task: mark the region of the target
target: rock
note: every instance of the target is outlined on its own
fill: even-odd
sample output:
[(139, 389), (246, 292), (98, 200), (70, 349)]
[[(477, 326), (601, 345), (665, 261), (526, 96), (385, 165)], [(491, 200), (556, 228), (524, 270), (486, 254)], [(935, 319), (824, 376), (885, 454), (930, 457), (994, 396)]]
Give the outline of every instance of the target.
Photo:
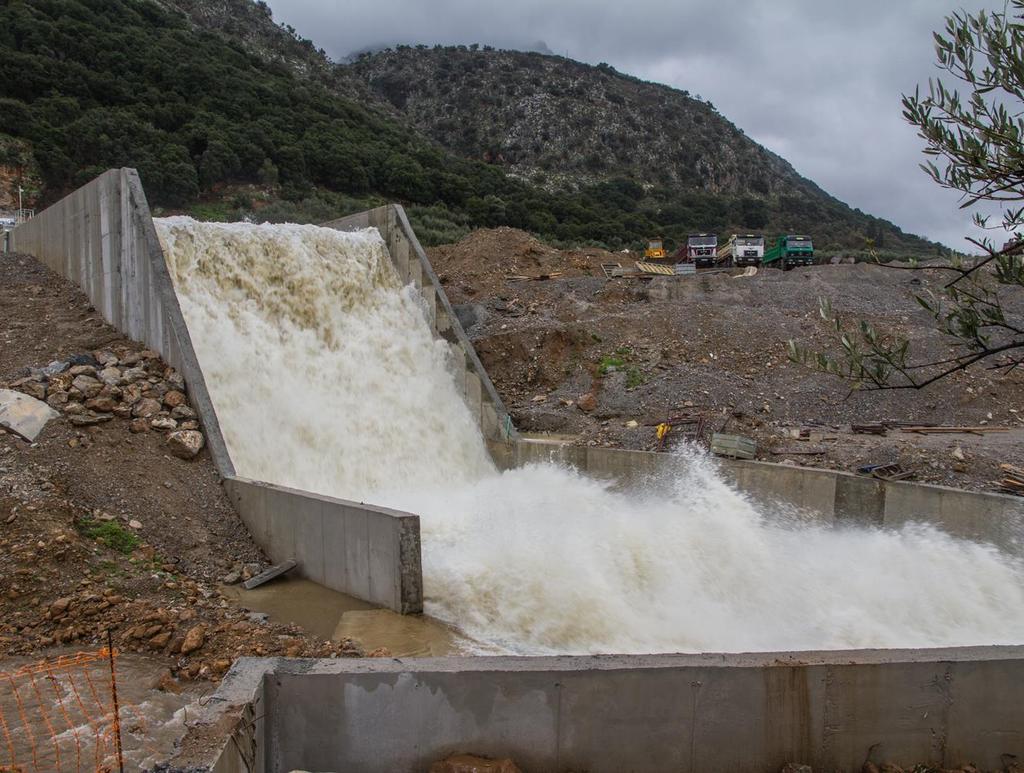
[(187, 655), (199, 649), (204, 645), (206, 638), (206, 629), (204, 625), (200, 624), (189, 629), (184, 638), (181, 645), (180, 651), (182, 655)]
[(162, 649), (170, 643), (171, 639), (171, 631), (166, 631), (161, 634), (158, 634), (151, 639), (150, 640), (150, 646), (154, 649)]
[(368, 653), (367, 653), (366, 657), (374, 658), (378, 658), (393, 657), (391, 650), (386, 647), (381, 646), (375, 649)]
[(121, 364), (130, 366), (135, 365), (143, 359), (139, 352), (130, 352), (120, 357), (120, 362)]
[(132, 406), (121, 403), (117, 403), (112, 410), (112, 413), (120, 418), (126, 419), (131, 417), (132, 410)]
[(159, 354), (152, 350), (146, 349), (139, 353), (140, 358), (146, 360), (155, 360), (159, 359)]
[(547, 399), (547, 395), (540, 394), (533, 397), (532, 402), (536, 403), (545, 402)]
[(62, 409), (66, 416), (80, 415), (86, 413), (86, 408), (80, 402), (69, 402)]
[(139, 433), (149, 432), (151, 428), (149, 420), (141, 418), (137, 418), (130, 421), (129, 428), (130, 432), (138, 434)]
[(29, 442), (33, 442), (49, 421), (61, 414), (45, 403), (35, 398), (13, 390), (0, 389), (0, 426), (7, 429)]
[(54, 409), (60, 409), (67, 404), (69, 399), (66, 391), (60, 390), (50, 390), (45, 402)]
[(813, 773), (812, 767), (808, 765), (790, 762), (782, 766), (779, 773)]
[(142, 528), (142, 523), (135, 519), (133, 519), (128, 522), (129, 527), (137, 530)]
[(201, 432), (194, 430), (178, 430), (170, 433), (167, 438), (167, 444), (172, 454), (180, 458), (188, 460), (196, 457), (202, 449), (205, 444), (205, 438)]
[(184, 377), (173, 368), (167, 368), (164, 372), (163, 378), (173, 390), (184, 392), (185, 388)]
[(74, 426), (92, 426), (112, 420), (114, 418), (112, 414), (108, 413), (102, 413), (98, 414), (87, 414), (73, 415), (69, 420)]
[(134, 367), (123, 371), (122, 374), (122, 380), (126, 383), (131, 383), (148, 378), (148, 374), (144, 368), (138, 367)]
[(97, 378), (105, 384), (109, 386), (116, 386), (121, 384), (122, 380), (122, 375), (120, 369), (110, 366), (100, 370), (97, 374)]
[(95, 351), (93, 354), (99, 365), (104, 367), (116, 365), (119, 359), (110, 351), (103, 350), (101, 351)]
[(186, 405), (179, 405), (174, 407), (171, 413), (171, 417), (177, 420), (187, 420), (196, 418), (197, 414), (192, 408)]
[(429, 773), (522, 773), (521, 769), (510, 759), (506, 758), (500, 759), (492, 759), (466, 754), (459, 754), (434, 763), (429, 769)]
[(958, 444), (951, 453), (951, 457), (957, 461), (962, 462), (966, 460), (966, 457), (961, 447)]
[(200, 426), (199, 422), (194, 420), (191, 420), (182, 422), (179, 426), (179, 429), (184, 430), (199, 430)]
[(51, 617), (57, 617), (66, 613), (73, 602), (73, 597), (62, 597), (53, 602), (50, 606), (49, 611)]
[(150, 422), (152, 429), (160, 431), (168, 431), (175, 430), (179, 424), (173, 419), (165, 416), (154, 418)]
[(597, 401), (593, 393), (586, 393), (578, 398), (577, 405), (581, 410), (588, 413), (594, 411), (597, 406)]
[(161, 410), (161, 403), (153, 398), (142, 398), (136, 402), (133, 406), (132, 412), (133, 416), (140, 418), (148, 418), (153, 416)]
[(92, 377), (96, 375), (97, 371), (96, 367), (92, 365), (72, 365), (68, 371), (72, 377), (76, 377), (84, 375)]
[(640, 425), (639, 424), (636, 420), (629, 420), (623, 425), (627, 428), (636, 428)]
[(43, 400), (46, 398), (47, 390), (46, 386), (42, 383), (34, 381), (25, 381), (18, 387), (19, 391), (37, 400)]
[(103, 413), (108, 413), (113, 412), (118, 403), (113, 398), (99, 396), (85, 401), (84, 406), (90, 410)]
[(241, 573), (243, 580), (247, 580), (261, 573), (262, 569), (261, 565), (255, 562), (251, 562), (243, 565)]
[(43, 368), (42, 371), (47, 377), (52, 377), (64, 372), (69, 368), (69, 363), (65, 361), (53, 361)]
[(164, 394), (163, 399), (164, 404), (173, 409), (174, 408), (184, 405), (186, 402), (186, 397), (182, 392), (172, 389)]
[(72, 386), (80, 392), (84, 398), (91, 398), (97, 396), (103, 388), (103, 384), (98, 380), (88, 375), (78, 375), (73, 379)]
[(241, 573), (236, 571), (232, 571), (224, 576), (222, 579), (222, 583), (226, 585), (232, 585), (236, 584), (240, 582), (242, 578)]
[(89, 366), (96, 368), (100, 364), (92, 354), (88, 353), (82, 353), (70, 357), (68, 362), (70, 366)]

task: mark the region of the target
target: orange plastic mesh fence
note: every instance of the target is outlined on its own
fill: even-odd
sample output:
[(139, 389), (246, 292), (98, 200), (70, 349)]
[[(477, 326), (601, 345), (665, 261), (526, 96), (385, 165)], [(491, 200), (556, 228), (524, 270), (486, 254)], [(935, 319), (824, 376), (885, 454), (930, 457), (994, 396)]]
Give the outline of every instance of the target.
[(51, 658), (0, 674), (0, 773), (93, 773), (118, 770), (112, 690), (111, 653), (105, 648), (98, 651)]

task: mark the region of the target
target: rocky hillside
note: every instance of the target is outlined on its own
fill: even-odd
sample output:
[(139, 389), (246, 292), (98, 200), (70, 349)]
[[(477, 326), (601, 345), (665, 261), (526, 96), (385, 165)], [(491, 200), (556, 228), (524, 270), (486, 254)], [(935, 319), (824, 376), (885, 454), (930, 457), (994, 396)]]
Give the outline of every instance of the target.
[(859, 247), (867, 237), (887, 248), (929, 252), (934, 246), (883, 220), (855, 211), (800, 175), (786, 161), (750, 139), (708, 103), (681, 91), (621, 74), (607, 65), (591, 66), (558, 56), (463, 46), (403, 48), (360, 56), (349, 69), (421, 130), (452, 152), (498, 165), (521, 178), (551, 190), (579, 190), (609, 181), (628, 180), (640, 185), (637, 204), (661, 230), (746, 228), (814, 232), (822, 246)]

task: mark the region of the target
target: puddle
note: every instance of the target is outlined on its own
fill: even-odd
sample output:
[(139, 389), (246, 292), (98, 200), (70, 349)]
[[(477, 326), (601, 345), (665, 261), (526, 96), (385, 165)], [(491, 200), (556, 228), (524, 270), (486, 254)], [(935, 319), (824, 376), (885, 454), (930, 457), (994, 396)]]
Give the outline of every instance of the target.
[(276, 623), (297, 625), (307, 631), (324, 639), (331, 639), (340, 618), (345, 612), (375, 610), (375, 606), (345, 594), (332, 590), (300, 577), (284, 576), (251, 590), (245, 590), (242, 585), (222, 586), (223, 593), (241, 606), (252, 611), (265, 613)]
[(368, 652), (384, 647), (395, 657), (432, 657), (465, 654), (476, 651), (475, 644), (439, 621), (423, 615), (400, 615), (319, 585), (309, 580), (295, 577), (282, 577), (250, 591), (239, 585), (222, 587), (223, 592), (241, 607), (266, 614), (273, 622), (296, 625), (313, 634), (336, 641), (347, 637), (355, 640)]

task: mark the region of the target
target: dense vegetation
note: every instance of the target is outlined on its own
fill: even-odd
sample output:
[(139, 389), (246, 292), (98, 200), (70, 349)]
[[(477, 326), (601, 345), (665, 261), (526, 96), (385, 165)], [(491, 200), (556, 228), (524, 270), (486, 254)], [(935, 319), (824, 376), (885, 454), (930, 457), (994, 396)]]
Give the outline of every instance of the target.
[(784, 226), (812, 230), (845, 218), (855, 223), (834, 246), (859, 247), (872, 235), (928, 251), (932, 245), (904, 236), (891, 224), (862, 215), (827, 196), (818, 201), (783, 194), (767, 198), (754, 192), (683, 190), (652, 193), (624, 174), (589, 179), (576, 191), (513, 175), (501, 163), (487, 163), (450, 152), (376, 105), (352, 100), (354, 75), (325, 66), (311, 76), (309, 63), (322, 55), (309, 45), (303, 73), (274, 56), (261, 56), (250, 36), (197, 28), (199, 10), (212, 17), (214, 5), (190, 0), (190, 17), (145, 0), (0, 0), (0, 140), (26, 140), (43, 183), (43, 204), (113, 166), (138, 167), (153, 205), (221, 218), (250, 217), (318, 221), (389, 198), (407, 204), (425, 242), (452, 240), (474, 226), (508, 225), (523, 228), (556, 242), (597, 242), (614, 248), (637, 243), (648, 235), (663, 234), (672, 243), (691, 230), (759, 229)]

